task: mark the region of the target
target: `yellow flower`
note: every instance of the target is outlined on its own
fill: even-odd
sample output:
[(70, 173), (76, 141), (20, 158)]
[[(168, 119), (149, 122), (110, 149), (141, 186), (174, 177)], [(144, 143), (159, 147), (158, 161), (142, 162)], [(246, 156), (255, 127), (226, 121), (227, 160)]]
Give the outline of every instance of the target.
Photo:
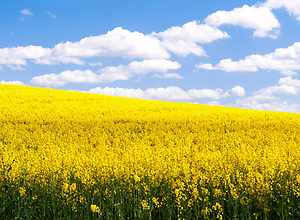
[(149, 210), (150, 208), (150, 207), (147, 201), (146, 200), (142, 200), (141, 203), (143, 210)]
[(70, 193), (72, 193), (76, 192), (76, 183), (74, 183), (69, 186)]
[(253, 214), (256, 220), (257, 218), (258, 220), (258, 213), (253, 213)]
[(22, 187), (20, 187), (19, 190), (20, 196), (23, 197), (26, 193), (26, 188)]
[(96, 205), (91, 205), (91, 207), (90, 207), (92, 212), (99, 213), (100, 213), (100, 208)]
[(213, 206), (212, 207), (213, 210), (217, 210), (221, 208), (221, 205), (218, 203), (217, 203)]
[(160, 206), (160, 202), (159, 204), (158, 198), (153, 197), (152, 200), (155, 205), (156, 208), (159, 208)]
[(134, 175), (134, 178), (135, 182), (139, 182), (140, 181), (140, 177), (138, 175)]

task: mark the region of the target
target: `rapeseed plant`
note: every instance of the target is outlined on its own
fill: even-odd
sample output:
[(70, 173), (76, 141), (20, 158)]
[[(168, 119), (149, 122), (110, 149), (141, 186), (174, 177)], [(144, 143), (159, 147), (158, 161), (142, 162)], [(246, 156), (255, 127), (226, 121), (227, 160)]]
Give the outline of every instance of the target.
[(133, 99), (22, 86), (0, 85), (0, 219), (26, 218), (31, 219), (229, 219), (300, 219), (300, 184), (300, 114), (260, 111), (244, 109)]

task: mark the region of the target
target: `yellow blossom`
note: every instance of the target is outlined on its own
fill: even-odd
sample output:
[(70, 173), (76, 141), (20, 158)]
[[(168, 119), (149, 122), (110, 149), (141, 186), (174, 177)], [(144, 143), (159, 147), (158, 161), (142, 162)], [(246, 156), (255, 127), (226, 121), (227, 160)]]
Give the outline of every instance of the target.
[(92, 212), (99, 213), (100, 213), (100, 208), (96, 205), (91, 205), (90, 207)]
[(26, 193), (26, 188), (22, 187), (20, 187), (19, 190), (20, 196), (23, 197)]

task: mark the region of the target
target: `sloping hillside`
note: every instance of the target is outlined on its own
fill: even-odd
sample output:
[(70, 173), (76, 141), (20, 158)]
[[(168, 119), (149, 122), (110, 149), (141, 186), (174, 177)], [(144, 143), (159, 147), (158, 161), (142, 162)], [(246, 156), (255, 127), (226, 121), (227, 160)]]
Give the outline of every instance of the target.
[(0, 208), (0, 219), (22, 218), (24, 216), (29, 219), (72, 219), (76, 218), (95, 219), (173, 219), (177, 218), (194, 219), (256, 218), (254, 217), (271, 219), (292, 217), (299, 218), (300, 174), (300, 114), (260, 111), (193, 104), (152, 101), (40, 88), (0, 84)]

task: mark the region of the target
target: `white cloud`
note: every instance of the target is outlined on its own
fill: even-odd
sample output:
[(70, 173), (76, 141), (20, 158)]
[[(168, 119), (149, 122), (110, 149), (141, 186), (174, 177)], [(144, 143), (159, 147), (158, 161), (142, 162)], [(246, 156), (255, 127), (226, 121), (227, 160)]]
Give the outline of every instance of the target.
[(241, 71), (239, 72), (249, 71), (254, 72), (258, 71), (258, 69), (255, 65), (254, 67), (253, 64), (251, 60), (249, 59), (241, 60), (237, 62), (230, 59), (224, 59), (220, 61), (221, 62), (214, 67), (212, 66), (213, 65), (208, 63), (204, 64), (201, 63), (195, 66), (200, 69), (213, 70), (222, 70), (228, 72)]
[(23, 68), (19, 65), (6, 65), (12, 70), (26, 70)]
[(24, 15), (29, 15), (33, 16), (33, 12), (32, 14), (29, 9), (23, 9), (25, 10), (21, 10), (20, 13)]
[(186, 92), (180, 88), (172, 86), (170, 86), (166, 88), (151, 88), (146, 90), (145, 93), (145, 98), (153, 99), (166, 100), (187, 100), (191, 99), (187, 92)]
[(91, 62), (89, 62), (89, 65), (92, 66), (102, 66), (102, 63), (100, 62), (95, 63)]
[(269, 7), (274, 9), (284, 7), (289, 13), (294, 15), (295, 17), (296, 15), (296, 19), (300, 21), (300, 1), (298, 0), (267, 0), (264, 4), (265, 7)]
[(176, 73), (165, 73), (163, 74), (155, 74), (151, 76), (154, 78), (170, 78), (179, 79), (183, 79), (183, 77)]
[(243, 87), (239, 86), (234, 86), (236, 87), (233, 87), (230, 91), (233, 95), (238, 96), (245, 96), (245, 91)]
[(151, 35), (145, 35), (142, 33), (136, 32), (131, 32), (120, 27), (118, 27), (106, 33), (106, 34), (84, 38), (77, 42), (70, 42), (60, 43), (51, 48), (44, 48), (40, 46), (33, 46), (4, 48), (0, 49), (0, 64), (15, 66), (19, 67), (28, 63), (25, 61), (29, 59), (38, 64), (49, 65), (53, 65), (61, 63), (66, 64), (71, 63), (79, 65), (83, 65), (85, 63), (81, 58), (99, 57), (103, 56), (112, 57), (135, 58), (144, 58), (163, 59), (171, 57), (168, 52), (161, 44), (158, 38)]
[(109, 66), (99, 70), (98, 73), (100, 73), (98, 83), (104, 83), (113, 82), (119, 80), (127, 80), (135, 75), (132, 71), (128, 66), (120, 65), (118, 66)]
[(169, 69), (174, 70), (178, 69), (182, 66), (177, 62), (163, 59), (146, 59), (148, 60), (139, 61), (141, 62), (135, 61), (131, 62), (128, 66), (134, 73), (138, 74), (143, 73), (143, 74), (151, 72), (162, 72), (164, 73), (168, 71)]
[(296, 112), (300, 113), (300, 105), (292, 102), (282, 100), (274, 94), (293, 95), (297, 95), (299, 90), (297, 87), (300, 87), (300, 80), (292, 79), (290, 75), (289, 77), (281, 78), (277, 84), (279, 85), (266, 87), (252, 93), (252, 95), (250, 96), (239, 99), (236, 100), (234, 107), (238, 107), (255, 109), (260, 110), (280, 111), (289, 112)]
[(99, 74), (94, 73), (90, 70), (84, 70), (86, 71), (79, 70), (69, 71), (71, 70), (64, 71), (59, 74), (55, 74), (53, 73), (34, 77), (30, 82), (31, 84), (40, 86), (57, 87), (66, 85), (68, 83), (104, 83), (113, 82), (117, 80), (127, 80), (135, 75), (140, 74), (146, 74), (152, 72), (161, 72), (167, 74), (166, 72), (170, 69), (178, 69), (182, 66), (179, 63), (172, 61), (161, 59), (154, 59), (152, 60), (134, 61), (130, 63), (126, 66), (122, 65), (116, 66), (110, 66), (103, 68), (98, 71)]
[(300, 80), (296, 79), (292, 79), (292, 77), (291, 76), (287, 76), (289, 77), (281, 78), (280, 79), (278, 83), (278, 85), (285, 85), (297, 87), (300, 87)]
[(189, 54), (193, 54), (199, 56), (204, 56), (205, 52), (201, 47), (195, 43), (209, 43), (215, 40), (220, 39), (227, 38), (230, 36), (225, 32), (223, 32), (215, 27), (206, 24), (202, 24), (198, 21), (193, 21), (185, 24), (181, 27), (177, 26), (172, 27), (162, 32), (156, 33), (152, 33), (152, 35), (157, 37), (162, 38), (162, 44), (165, 48), (174, 53), (181, 56), (186, 56)]
[(0, 84), (6, 84), (19, 85), (24, 85), (24, 83), (20, 81), (6, 81), (2, 80), (1, 82), (0, 80)]
[(202, 24), (201, 25), (199, 21), (193, 21), (185, 24), (181, 27), (177, 26), (174, 26), (170, 28), (165, 31), (157, 33), (152, 33), (155, 35), (162, 38), (163, 40), (176, 41), (180, 40), (188, 42), (205, 43), (209, 43), (215, 40), (219, 39), (228, 38), (229, 36), (226, 32), (222, 32), (222, 31), (216, 28), (206, 24)]
[(40, 46), (36, 46), (30, 45), (31, 46), (22, 47), (18, 47), (4, 48), (0, 49), (0, 64), (7, 65), (11, 68), (14, 69), (21, 69), (20, 65), (25, 65), (27, 64), (26, 59), (37, 59), (44, 56), (49, 56), (51, 53), (51, 49), (47, 48), (44, 48)]
[(136, 98), (144, 98), (144, 91), (140, 89), (130, 89), (118, 88), (104, 87), (106, 88), (96, 87), (98, 88), (94, 88), (88, 91), (89, 93), (93, 93), (107, 95), (118, 96)]
[[(137, 31), (131, 32), (128, 30), (118, 27), (102, 35), (86, 37), (76, 42), (62, 42), (56, 45), (52, 48), (44, 48), (40, 46), (33, 46), (4, 48), (0, 49), (0, 64), (7, 65), (14, 69), (22, 69), (21, 66), (26, 65), (28, 60), (32, 60), (36, 64), (48, 65), (65, 64), (73, 64), (82, 65), (86, 62), (82, 59), (98, 57), (114, 57), (148, 59), (159, 59), (164, 60), (170, 58), (171, 54), (167, 51), (171, 51), (178, 55), (185, 56), (189, 54), (194, 54), (198, 56), (205, 56), (205, 51), (196, 43), (207, 43), (215, 40), (229, 37), (227, 33), (223, 32), (216, 28), (205, 24), (199, 24), (195, 21), (184, 24), (182, 27), (173, 27), (163, 32), (146, 35)], [(100, 63), (89, 63), (91, 66), (96, 65), (100, 65)], [(50, 14), (49, 10), (44, 12)]]
[(148, 60), (138, 61), (134, 61), (130, 63), (126, 66), (122, 65), (116, 67), (114, 66), (105, 67), (105, 68), (99, 70), (100, 76), (98, 76), (102, 78), (101, 82), (112, 82), (118, 80), (127, 80), (135, 75), (140, 74), (146, 74), (152, 72), (159, 72), (167, 74), (166, 72), (169, 70), (175, 70), (180, 68), (182, 66), (178, 63), (173, 61), (162, 59), (149, 59), (151, 60), (146, 59)]
[(56, 87), (64, 86), (68, 83), (105, 83), (112, 82), (118, 80), (127, 80), (133, 75), (127, 71), (123, 65), (116, 67), (107, 67), (104, 69), (102, 74), (98, 74), (94, 73), (90, 70), (84, 70), (86, 71), (79, 70), (69, 71), (71, 70), (64, 71), (59, 74), (54, 74), (54, 73), (33, 77), (30, 82), (31, 84), (39, 86)]
[(42, 57), (36, 60), (36, 63), (45, 64), (70, 63), (81, 64), (85, 63), (79, 59), (81, 58), (96, 57), (104, 56), (111, 57), (136, 58), (169, 58), (170, 55), (165, 48), (163, 48), (160, 42), (156, 37), (149, 35), (145, 35), (142, 33), (135, 31), (136, 32), (131, 32), (125, 29), (118, 27), (106, 33), (106, 34), (84, 38), (77, 42), (69, 42), (69, 41), (55, 45), (50, 56), (46, 57)]
[(218, 70), (218, 68), (217, 67), (213, 67), (213, 65), (209, 63), (204, 64), (202, 63), (199, 64), (198, 65), (197, 63), (196, 68), (210, 70)]
[(253, 93), (253, 95), (270, 95), (275, 93), (280, 94), (290, 95), (288, 94), (296, 95), (297, 93), (297, 88), (293, 86), (287, 85), (278, 85), (274, 86), (270, 86), (259, 90)]
[(78, 70), (73, 71), (67, 70), (68, 71), (64, 71), (59, 74), (55, 74), (53, 73), (40, 76), (37, 76), (31, 79), (30, 83), (34, 85), (41, 86), (56, 87), (63, 86), (69, 82), (92, 83), (96, 81), (97, 83), (98, 78), (97, 74), (96, 74), (89, 70), (84, 71)]
[(281, 72), (281, 74), (286, 75), (295, 75), (295, 70), (300, 70), (300, 42), (295, 42), (294, 45), (286, 48), (278, 48), (273, 52), (269, 54), (263, 55), (251, 55), (247, 56), (244, 60), (234, 61), (230, 59), (226, 59), (222, 60), (218, 64), (214, 66), (208, 63), (196, 65), (196, 67), (200, 69), (213, 70), (222, 70), (228, 72), (240, 71), (241, 72), (248, 71), (255, 72), (259, 69), (273, 70), (277, 70)]
[(208, 16), (205, 20), (206, 23), (217, 27), (223, 25), (233, 25), (240, 26), (246, 28), (255, 29), (254, 36), (259, 37), (267, 37), (276, 38), (279, 32), (280, 24), (273, 13), (272, 13), (270, 8), (266, 7), (260, 7), (244, 5), (242, 8), (236, 8), (230, 11), (218, 11)]
[(234, 107), (238, 107), (245, 108), (260, 110), (278, 111), (287, 112), (291, 112), (300, 113), (300, 105), (295, 103), (280, 100), (279, 98), (270, 95), (268, 99), (262, 99), (260, 95), (256, 95), (254, 96), (246, 97), (241, 99), (237, 99), (235, 104)]
[(230, 96), (229, 92), (225, 92), (221, 89), (192, 89), (185, 91), (178, 87), (170, 86), (165, 88), (159, 87), (161, 88), (150, 88), (146, 90), (136, 89), (116, 88), (106, 87), (104, 88), (98, 87), (90, 90), (87, 92), (108, 95), (121, 96), (135, 98), (151, 99), (164, 100), (184, 100), (205, 99), (209, 99), (218, 100)]
[(196, 89), (191, 89), (189, 90), (188, 91), (189, 97), (198, 99), (201, 98), (219, 99), (224, 98), (229, 96), (229, 93), (227, 92), (223, 92), (223, 90), (221, 89), (213, 89), (215, 90), (209, 89), (204, 89), (200, 90)]
[(187, 42), (183, 40), (169, 41), (171, 40), (165, 40), (163, 41), (162, 42), (162, 46), (164, 47), (168, 50), (172, 52), (177, 55), (185, 57), (189, 54), (193, 54), (199, 56), (205, 56), (206, 54), (202, 47), (193, 42)]
[(53, 18), (56, 18), (56, 14), (55, 16), (52, 12), (46, 10), (43, 12), (49, 15)]
[(294, 71), (290, 70), (282, 70), (281, 73), (282, 75), (289, 76), (297, 75), (298, 74)]

